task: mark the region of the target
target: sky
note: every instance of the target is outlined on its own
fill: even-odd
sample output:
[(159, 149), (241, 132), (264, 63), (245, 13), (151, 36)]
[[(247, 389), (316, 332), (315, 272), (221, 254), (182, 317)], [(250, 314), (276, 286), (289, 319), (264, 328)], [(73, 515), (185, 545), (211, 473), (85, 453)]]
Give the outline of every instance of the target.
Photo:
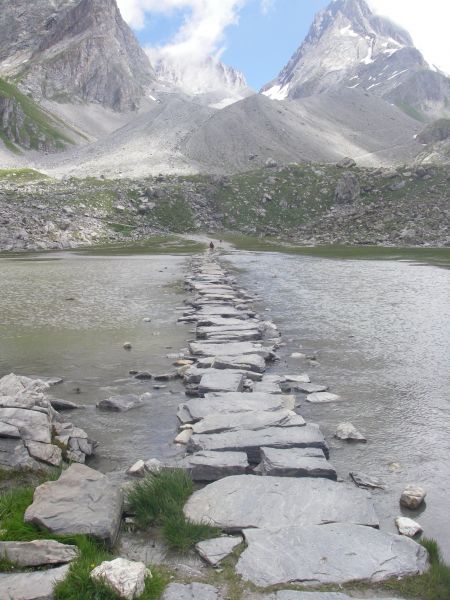
[[(317, 11), (328, 5), (329, 0), (117, 0), (123, 16), (135, 32), (142, 45), (149, 49), (150, 58), (163, 54), (174, 59), (202, 61), (206, 56), (213, 56), (243, 72), (250, 86), (256, 90), (273, 79), (287, 62), (303, 40)], [(448, 35), (448, 24), (450, 20), (450, 0), (367, 0), (373, 11), (388, 17), (409, 31), (416, 45), (428, 61), (450, 74), (450, 43)]]

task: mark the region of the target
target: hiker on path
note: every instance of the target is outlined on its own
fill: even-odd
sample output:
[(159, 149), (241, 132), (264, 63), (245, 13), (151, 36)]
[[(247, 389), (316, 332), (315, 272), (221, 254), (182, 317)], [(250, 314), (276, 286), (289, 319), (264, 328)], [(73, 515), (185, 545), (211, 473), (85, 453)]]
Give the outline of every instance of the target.
[(211, 241), (209, 245), (210, 251), (213, 252), (215, 248), (214, 243)]

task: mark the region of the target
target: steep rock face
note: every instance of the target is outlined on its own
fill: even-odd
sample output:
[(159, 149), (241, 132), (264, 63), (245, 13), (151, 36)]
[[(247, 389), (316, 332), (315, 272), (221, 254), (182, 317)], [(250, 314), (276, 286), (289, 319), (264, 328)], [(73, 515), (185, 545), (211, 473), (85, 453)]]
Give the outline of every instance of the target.
[(16, 0), (7, 4), (0, 17), (0, 31), (5, 40), (0, 53), (0, 75), (14, 77), (23, 91), (32, 95), (35, 100), (47, 99), (65, 102), (94, 102), (118, 111), (135, 110), (154, 78), (154, 72), (146, 55), (139, 45), (134, 35), (123, 20), (114, 0), (39, 0), (30, 7), (28, 0)]
[(167, 56), (160, 56), (154, 63), (157, 76), (162, 82), (176, 87), (184, 93), (198, 100), (215, 108), (221, 108), (243, 99), (255, 93), (249, 87), (243, 74), (239, 71), (221, 62), (210, 57), (198, 62), (174, 60)]
[(263, 88), (262, 92), (273, 99), (300, 98), (342, 87), (364, 90), (402, 106), (406, 110), (416, 110), (436, 114), (448, 111), (447, 103), (450, 98), (450, 79), (441, 73), (431, 70), (420, 52), (416, 49), (410, 36), (407, 32), (387, 19), (373, 14), (364, 0), (335, 0), (323, 11), (317, 14), (308, 34), (304, 41), (277, 78)]

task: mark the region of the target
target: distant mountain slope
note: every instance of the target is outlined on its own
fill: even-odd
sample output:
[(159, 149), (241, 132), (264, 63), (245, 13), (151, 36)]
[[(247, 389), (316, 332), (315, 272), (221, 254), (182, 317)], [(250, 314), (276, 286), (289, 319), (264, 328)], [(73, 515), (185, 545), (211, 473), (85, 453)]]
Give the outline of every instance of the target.
[(358, 91), (345, 89), (289, 102), (274, 102), (261, 95), (253, 96), (216, 113), (188, 138), (184, 150), (187, 156), (199, 163), (207, 165), (213, 170), (221, 167), (227, 171), (244, 170), (263, 165), (270, 157), (281, 163), (308, 161), (331, 162), (350, 155), (362, 165), (397, 164), (412, 159), (421, 148), (413, 137), (420, 131), (421, 125), (383, 100)]
[(373, 14), (364, 0), (335, 0), (324, 10), (317, 14), (305, 40), (275, 80), (263, 87), (262, 93), (274, 99), (294, 99), (330, 91), (339, 88), (358, 88), (395, 103), (416, 118), (425, 115), (436, 115), (450, 113), (450, 79), (441, 73), (431, 69), (415, 46), (410, 36), (406, 31), (385, 18)]
[(24, 92), (30, 94), (35, 101), (47, 99), (59, 102), (82, 102), (95, 103), (120, 111), (135, 110), (139, 105), (148, 87), (154, 80), (154, 72), (146, 55), (139, 45), (133, 33), (123, 20), (114, 0), (15, 0), (11, 2), (3, 2), (0, 14), (0, 36), (2, 41), (0, 52), (0, 76), (14, 80)]

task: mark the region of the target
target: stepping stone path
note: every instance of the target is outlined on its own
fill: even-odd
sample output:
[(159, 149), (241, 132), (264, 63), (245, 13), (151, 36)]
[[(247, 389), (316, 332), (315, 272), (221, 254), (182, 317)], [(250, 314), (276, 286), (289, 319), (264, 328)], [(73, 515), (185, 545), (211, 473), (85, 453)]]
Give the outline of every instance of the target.
[[(237, 563), (235, 571), (245, 579), (261, 587), (299, 582), (310, 585), (356, 581), (375, 581), (423, 572), (427, 567), (427, 551), (409, 538), (378, 531), (379, 523), (369, 492), (347, 483), (337, 482), (337, 473), (328, 460), (329, 448), (317, 424), (307, 423), (295, 410), (296, 396), (282, 392), (292, 391), (304, 393), (308, 402), (326, 405), (341, 399), (320, 382), (311, 381), (307, 373), (276, 375), (266, 373), (282, 340), (275, 324), (260, 319), (252, 309), (251, 296), (237, 286), (236, 279), (224, 269), (213, 253), (192, 258), (190, 272), (184, 283), (195, 296), (185, 301), (187, 307), (179, 321), (194, 324), (195, 339), (188, 343), (188, 353), (178, 356), (188, 362), (178, 370), (184, 380), (187, 395), (195, 397), (179, 404), (177, 414), (187, 440), (187, 455), (176, 464), (188, 470), (196, 481), (211, 482), (193, 494), (184, 507), (186, 518), (220, 527), (225, 532), (243, 532), (246, 546)], [(217, 588), (198, 583), (184, 585), (173, 583), (164, 591), (163, 600), (221, 600)], [(224, 537), (198, 543), (198, 552), (213, 565), (239, 541)], [(346, 594), (281, 591), (263, 596), (270, 600), (348, 600)]]

